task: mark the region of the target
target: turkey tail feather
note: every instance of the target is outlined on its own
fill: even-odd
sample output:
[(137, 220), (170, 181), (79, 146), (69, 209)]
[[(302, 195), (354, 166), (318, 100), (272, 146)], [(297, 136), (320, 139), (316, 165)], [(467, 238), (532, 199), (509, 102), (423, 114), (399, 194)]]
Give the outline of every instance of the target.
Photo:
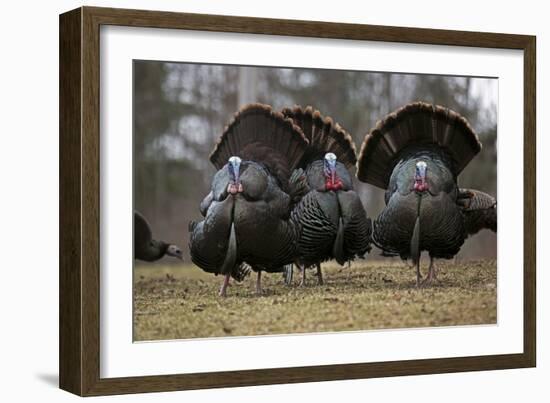
[(307, 151), (300, 162), (300, 167), (305, 167), (313, 161), (322, 159), (326, 153), (331, 152), (335, 154), (338, 160), (345, 165), (348, 169), (353, 167), (356, 162), (356, 154), (355, 145), (350, 134), (330, 117), (324, 117), (319, 111), (308, 105), (304, 110), (300, 105), (296, 105), (292, 108), (286, 108), (282, 110), (282, 114), (286, 117), (291, 119), (295, 124), (301, 128), (305, 136), (309, 142), (309, 146)]
[(415, 102), (406, 105), (391, 113), (380, 121), (376, 125), (365, 137), (359, 154), (357, 166), (357, 176), (360, 180), (385, 189), (388, 184), (392, 171), (400, 156), (403, 152), (411, 147), (434, 146), (443, 150), (450, 158), (452, 172), (457, 176), (481, 149), (481, 144), (478, 137), (466, 119), (456, 112), (444, 107), (422, 102)]
[(239, 110), (225, 129), (210, 155), (210, 160), (217, 169), (221, 169), (231, 156), (238, 156), (242, 158), (262, 162), (269, 163), (270, 155), (274, 155), (277, 160), (275, 164), (280, 164), (280, 159), (284, 160), (286, 166), (284, 170), (290, 172), (297, 167), (306, 149), (308, 142), (300, 127), (295, 124), (292, 119), (284, 117), (282, 113), (273, 111), (270, 106), (256, 103), (247, 105)]

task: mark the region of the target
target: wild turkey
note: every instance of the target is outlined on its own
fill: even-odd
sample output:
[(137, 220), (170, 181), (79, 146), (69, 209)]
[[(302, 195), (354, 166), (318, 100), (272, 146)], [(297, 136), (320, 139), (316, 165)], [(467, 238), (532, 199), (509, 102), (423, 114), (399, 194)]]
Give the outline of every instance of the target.
[(225, 275), (219, 295), (224, 296), (231, 276), (238, 280), (242, 279), (246, 265), (257, 273), (256, 293), (261, 293), (261, 271), (280, 272), (284, 270), (283, 266), (292, 262), (296, 254), (298, 231), (297, 225), (289, 218), (295, 200), (299, 200), (299, 184), (303, 175), (294, 170), (301, 159), (308, 143), (300, 128), (280, 113), (273, 111), (268, 105), (252, 104), (241, 109), (223, 132), (209, 159), (218, 170), (212, 181), (211, 191), (202, 202), (200, 208), (205, 220), (190, 224), (191, 235), (190, 248), (192, 261), (207, 272)]
[(307, 193), (292, 212), (293, 218), (300, 224), (299, 255), (297, 261), (302, 270), (302, 285), (305, 285), (306, 268), (316, 265), (319, 284), (323, 284), (321, 262), (334, 258), (341, 265), (363, 255), (369, 250), (371, 225), (360, 199), (353, 189), (352, 178), (348, 170), (356, 164), (355, 146), (351, 137), (343, 128), (328, 117), (324, 118), (320, 112), (309, 106), (303, 110), (299, 105), (291, 109), (287, 108), (282, 111), (283, 115), (292, 119), (302, 130), (309, 141), (309, 145), (299, 164), (305, 171), (307, 182)]
[(497, 203), (494, 197), (486, 193), (480, 191), (469, 189), (459, 189), (458, 203), (462, 208), (465, 220), (466, 231), (468, 235), (473, 235), (483, 229), (489, 229), (493, 232), (497, 233)]
[(171, 256), (183, 260), (182, 250), (178, 246), (158, 240), (152, 239), (152, 232), (150, 226), (147, 221), (138, 211), (134, 211), (134, 255), (135, 259), (151, 262), (161, 259), (165, 255)]
[(457, 177), (466, 166), (481, 150), (482, 146), (477, 136), (465, 118), (450, 109), (421, 102), (416, 102), (403, 107), (385, 117), (364, 139), (359, 157), (357, 175), (359, 180), (386, 189), (385, 198), (386, 207), (374, 222), (373, 241), (387, 255), (399, 255), (403, 259), (411, 258), (416, 267), (418, 287), (420, 283), (420, 253), (428, 250), (430, 258), (429, 272), (423, 283), (428, 284), (435, 279), (436, 271), (433, 258), (452, 258), (460, 249), (467, 235), (485, 227), (496, 231), (496, 202), (490, 196), (475, 190), (460, 190), (457, 185)]

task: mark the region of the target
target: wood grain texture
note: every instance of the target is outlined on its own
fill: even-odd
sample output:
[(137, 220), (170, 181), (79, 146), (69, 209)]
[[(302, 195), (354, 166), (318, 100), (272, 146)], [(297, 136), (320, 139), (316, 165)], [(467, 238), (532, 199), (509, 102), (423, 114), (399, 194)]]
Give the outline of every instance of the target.
[(80, 32), (81, 10), (75, 10), (60, 16), (60, 74), (59, 79), (60, 107), (59, 123), (60, 127), (59, 160), (60, 197), (59, 214), (60, 221), (59, 258), (60, 263), (59, 284), (59, 323), (60, 329), (59, 354), (60, 388), (81, 395), (82, 360), (81, 353), (83, 347), (81, 337), (82, 333), (81, 288), (82, 281), (81, 260), (81, 188), (80, 161), (81, 153), (81, 111), (82, 107), (80, 93), (81, 73), (81, 36)]
[(155, 11), (85, 7), (101, 24), (161, 28), (197, 30), (223, 32), (277, 35), (341, 39), (430, 44), (500, 48), (523, 49), (526, 41), (530, 36), (494, 33), (399, 27), (355, 24), (345, 24), (328, 22), (229, 16)]
[(536, 366), (536, 41), (535, 37), (531, 37), (525, 42), (524, 55), (524, 350), (525, 360), (529, 362), (530, 366)]
[[(321, 381), (406, 375), (530, 367), (536, 364), (535, 279), (536, 228), (535, 91), (535, 36), (455, 31), (287, 20), (84, 7), (60, 15), (60, 387), (73, 393), (84, 396), (253, 385)], [(122, 378), (100, 378), (100, 317), (99, 294), (100, 281), (99, 254), (100, 237), (99, 224), (100, 193), (99, 78), (99, 30), (101, 25), (113, 25), (327, 38), (497, 48), (522, 49), (524, 53), (524, 155), (525, 159), (524, 196), (524, 353), (518, 354), (336, 365)]]
[(82, 342), (83, 346), (82, 355), (83, 362), (82, 373), (82, 389), (86, 395), (94, 388), (100, 373), (99, 353), (100, 331), (100, 223), (100, 173), (99, 96), (99, 58), (99, 24), (95, 22), (87, 9), (82, 8), (82, 67), (82, 146), (81, 171), (82, 181), (82, 281)]

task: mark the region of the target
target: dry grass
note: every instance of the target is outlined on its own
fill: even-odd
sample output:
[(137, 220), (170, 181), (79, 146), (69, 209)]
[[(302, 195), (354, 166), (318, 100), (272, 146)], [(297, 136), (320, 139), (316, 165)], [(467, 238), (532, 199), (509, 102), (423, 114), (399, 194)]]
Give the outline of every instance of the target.
[(318, 287), (314, 270), (308, 270), (308, 286), (298, 287), (299, 273), (295, 273), (295, 286), (284, 286), (281, 274), (266, 274), (262, 276), (264, 296), (255, 296), (255, 273), (240, 284), (232, 282), (226, 299), (218, 298), (217, 293), (222, 277), (206, 273), (192, 265), (170, 266), (136, 266), (134, 280), (134, 336), (136, 341), (206, 337), (255, 335), (396, 328), (482, 324), (496, 324), (496, 262), (492, 260), (457, 263), (439, 261), (439, 283), (427, 288), (415, 289), (415, 270), (398, 261), (360, 261), (353, 263), (351, 271), (329, 263), (322, 265), (326, 284)]

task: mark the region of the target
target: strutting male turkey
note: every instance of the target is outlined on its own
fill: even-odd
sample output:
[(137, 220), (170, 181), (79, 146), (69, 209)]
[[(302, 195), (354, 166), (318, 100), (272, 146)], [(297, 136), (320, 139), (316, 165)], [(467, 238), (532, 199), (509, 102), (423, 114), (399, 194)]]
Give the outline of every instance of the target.
[(177, 246), (160, 240), (153, 239), (150, 226), (146, 219), (138, 211), (134, 211), (134, 255), (135, 259), (151, 262), (161, 259), (165, 255), (171, 256), (183, 260), (181, 249)]
[(294, 203), (298, 198), (300, 175), (292, 175), (306, 149), (308, 143), (301, 130), (292, 120), (273, 110), (268, 105), (252, 104), (242, 108), (223, 132), (209, 159), (218, 170), (213, 179), (210, 192), (201, 203), (200, 208), (204, 221), (190, 223), (190, 249), (192, 261), (207, 272), (224, 275), (224, 279), (220, 291), (220, 296), (225, 296), (230, 277), (241, 280), (248, 266), (257, 272), (256, 292), (261, 294), (261, 271), (282, 272), (284, 265), (292, 263), (297, 251), (298, 227), (289, 217)]
[(356, 160), (355, 146), (351, 137), (343, 128), (329, 117), (323, 117), (320, 112), (309, 106), (303, 109), (298, 105), (291, 109), (287, 108), (282, 111), (283, 115), (292, 119), (302, 130), (309, 144), (298, 166), (304, 170), (306, 182), (304, 185), (307, 192), (293, 211), (292, 215), (300, 227), (299, 249), (297, 263), (302, 268), (302, 279), (301, 284), (305, 286), (306, 268), (316, 265), (319, 284), (323, 284), (321, 262), (334, 258), (341, 265), (357, 257), (361, 257), (370, 250), (370, 239), (371, 223), (357, 194), (353, 189), (352, 178), (348, 170), (354, 167)]
[(436, 273), (434, 258), (451, 258), (458, 253), (466, 237), (484, 228), (488, 228), (496, 232), (497, 227), (496, 212), (496, 201), (490, 196), (477, 190), (461, 189), (457, 186), (457, 177), (467, 165), (481, 150), (482, 146), (477, 136), (465, 118), (450, 109), (416, 101), (401, 108), (385, 117), (364, 139), (359, 156), (357, 176), (360, 180), (384, 189), (386, 207), (374, 222), (373, 241), (387, 255), (398, 255), (404, 259), (411, 258), (416, 267), (418, 287), (421, 283), (420, 257), (421, 251), (428, 251), (430, 258), (429, 273), (421, 284), (429, 284), (435, 279)]

